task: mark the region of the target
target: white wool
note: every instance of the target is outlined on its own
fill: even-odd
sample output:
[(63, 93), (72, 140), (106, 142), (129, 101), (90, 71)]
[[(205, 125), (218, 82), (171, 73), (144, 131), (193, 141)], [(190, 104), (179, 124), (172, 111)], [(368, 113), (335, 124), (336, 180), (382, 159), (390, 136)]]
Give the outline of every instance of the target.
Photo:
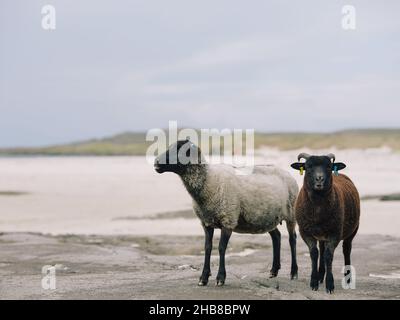
[(273, 230), (283, 220), (290, 224), (295, 224), (294, 209), (294, 204), (298, 191), (297, 183), (287, 172), (274, 166), (256, 166), (252, 174), (248, 175), (236, 175), (233, 167), (226, 165), (213, 165), (207, 164), (198, 167), (194, 166), (180, 177), (193, 199), (194, 211), (204, 225), (219, 228), (224, 227), (240, 233), (263, 233)]

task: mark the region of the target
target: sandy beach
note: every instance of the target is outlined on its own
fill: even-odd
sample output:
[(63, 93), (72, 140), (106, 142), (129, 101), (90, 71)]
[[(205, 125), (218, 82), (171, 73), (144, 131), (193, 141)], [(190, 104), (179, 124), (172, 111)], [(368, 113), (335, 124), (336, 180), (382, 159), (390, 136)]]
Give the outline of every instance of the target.
[[(213, 276), (208, 287), (202, 288), (196, 287), (203, 260), (203, 230), (191, 211), (191, 200), (177, 176), (170, 174), (158, 175), (143, 157), (0, 157), (0, 299), (184, 299), (384, 299), (400, 299), (400, 258), (398, 248), (400, 244), (400, 201), (381, 201), (374, 196), (399, 193), (400, 169), (400, 155), (384, 148), (365, 150), (334, 150), (339, 157), (346, 159), (347, 166), (346, 173), (350, 175), (359, 189), (363, 199), (360, 231), (353, 244), (353, 261), (357, 274), (355, 291), (341, 289), (341, 269), (343, 261), (340, 246), (335, 253), (334, 272), (336, 279), (336, 290), (333, 296), (326, 295), (323, 289), (313, 293), (308, 287), (310, 264), (308, 251), (300, 237), (298, 243), (299, 280), (289, 281), (289, 250), (285, 227), (280, 227), (282, 234), (282, 268), (277, 279), (267, 279), (272, 260), (271, 241), (269, 235), (233, 235), (228, 251), (226, 287), (214, 288)], [(258, 151), (256, 163), (273, 163), (285, 169), (296, 156), (297, 150), (280, 152), (271, 148)], [(44, 290), (41, 285), (42, 269), (46, 265), (55, 266), (57, 285), (55, 290)], [(213, 249), (212, 268), (215, 277), (218, 265), (217, 249)], [(301, 178), (296, 172), (291, 172), (301, 186)], [(213, 247), (217, 248), (218, 232)], [(317, 150), (322, 153), (328, 150)]]
[[(282, 238), (282, 268), (277, 278), (269, 279), (268, 276), (272, 258), (272, 250), (269, 237), (265, 235), (255, 236), (233, 236), (227, 255), (227, 278), (225, 287), (215, 287), (214, 280), (218, 266), (218, 256), (212, 255), (212, 277), (207, 287), (197, 287), (203, 259), (201, 248), (202, 238), (198, 236), (84, 236), (68, 235), (55, 237), (36, 234), (13, 233), (0, 235), (0, 295), (2, 299), (209, 299), (213, 300), (220, 299), (400, 299), (399, 239), (388, 236), (373, 236), (359, 235), (354, 243), (353, 262), (356, 268), (356, 289), (341, 289), (341, 268), (343, 259), (339, 247), (337, 251), (333, 269), (336, 282), (336, 289), (333, 295), (326, 294), (323, 287), (317, 292), (311, 291), (308, 286), (310, 269), (308, 251), (303, 242), (299, 241), (298, 250), (299, 276), (298, 280), (289, 280), (290, 253), (287, 238)], [(41, 268), (48, 263), (56, 267), (56, 290), (44, 290), (41, 285), (42, 277)]]

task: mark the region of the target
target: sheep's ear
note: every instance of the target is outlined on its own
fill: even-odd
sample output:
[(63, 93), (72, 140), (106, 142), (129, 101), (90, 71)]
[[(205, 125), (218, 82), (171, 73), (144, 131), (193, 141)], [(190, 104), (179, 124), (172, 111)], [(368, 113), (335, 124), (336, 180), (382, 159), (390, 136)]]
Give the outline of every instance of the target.
[(343, 169), (346, 168), (346, 164), (340, 162), (336, 163), (336, 162), (332, 164), (332, 170), (335, 171), (335, 170), (338, 171)]
[(302, 167), (304, 171), (305, 166), (305, 163), (297, 162), (294, 163), (292, 163), (291, 166), (292, 168), (297, 170), (301, 170)]

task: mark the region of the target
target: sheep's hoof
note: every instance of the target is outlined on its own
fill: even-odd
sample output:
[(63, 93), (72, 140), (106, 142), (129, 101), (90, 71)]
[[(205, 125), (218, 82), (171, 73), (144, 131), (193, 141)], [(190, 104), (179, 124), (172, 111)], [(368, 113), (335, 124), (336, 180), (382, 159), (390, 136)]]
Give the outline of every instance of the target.
[(278, 276), (278, 271), (272, 271), (271, 269), (269, 278), (274, 278)]
[(208, 280), (200, 279), (198, 283), (198, 286), (207, 286), (208, 282)]
[(326, 286), (326, 291), (327, 293), (332, 294), (334, 291), (334, 282), (333, 275), (330, 273), (329, 272), (326, 276), (325, 280)]
[(216, 286), (220, 287), (224, 285), (225, 281), (223, 280), (217, 280), (216, 285)]
[(326, 293), (333, 294), (334, 292), (334, 285), (327, 285), (326, 288)]
[(319, 285), (319, 280), (317, 279), (311, 279), (310, 284), (311, 289), (314, 291), (318, 291)]
[(290, 274), (291, 278), (291, 280), (298, 279), (298, 268), (297, 264), (293, 264), (295, 265), (292, 265)]

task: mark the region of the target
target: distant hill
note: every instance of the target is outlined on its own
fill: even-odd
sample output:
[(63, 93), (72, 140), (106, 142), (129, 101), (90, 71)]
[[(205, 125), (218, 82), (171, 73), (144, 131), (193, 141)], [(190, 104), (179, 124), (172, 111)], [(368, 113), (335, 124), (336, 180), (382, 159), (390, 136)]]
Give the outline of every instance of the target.
[(0, 155), (100, 155), (144, 155), (149, 144), (145, 141), (146, 133), (140, 133), (126, 132), (128, 133), (123, 133), (113, 136), (100, 139), (94, 139), (85, 141), (66, 144), (41, 147), (29, 147), (7, 148), (0, 149)]
[(335, 146), (339, 149), (360, 148), (376, 148), (386, 146), (394, 150), (400, 150), (400, 129), (355, 129), (353, 130), (346, 130), (329, 133), (271, 133), (267, 134), (263, 133), (257, 135), (255, 139), (256, 148), (257, 147), (264, 145), (276, 147), (283, 150), (298, 149), (303, 147), (307, 147), (313, 149), (327, 148)]
[[(373, 148), (385, 146), (389, 147), (400, 152), (400, 129), (363, 129), (361, 130), (347, 130), (329, 133), (256, 133), (255, 138), (255, 147), (267, 146), (274, 147), (284, 150), (297, 149), (304, 147), (315, 149), (324, 148), (328, 148), (334, 146), (340, 149), (353, 148)], [(144, 155), (151, 142), (145, 142), (145, 133), (126, 132), (114, 136), (61, 145), (42, 147), (28, 148), (6, 148), (0, 149), (0, 155), (99, 155)]]

